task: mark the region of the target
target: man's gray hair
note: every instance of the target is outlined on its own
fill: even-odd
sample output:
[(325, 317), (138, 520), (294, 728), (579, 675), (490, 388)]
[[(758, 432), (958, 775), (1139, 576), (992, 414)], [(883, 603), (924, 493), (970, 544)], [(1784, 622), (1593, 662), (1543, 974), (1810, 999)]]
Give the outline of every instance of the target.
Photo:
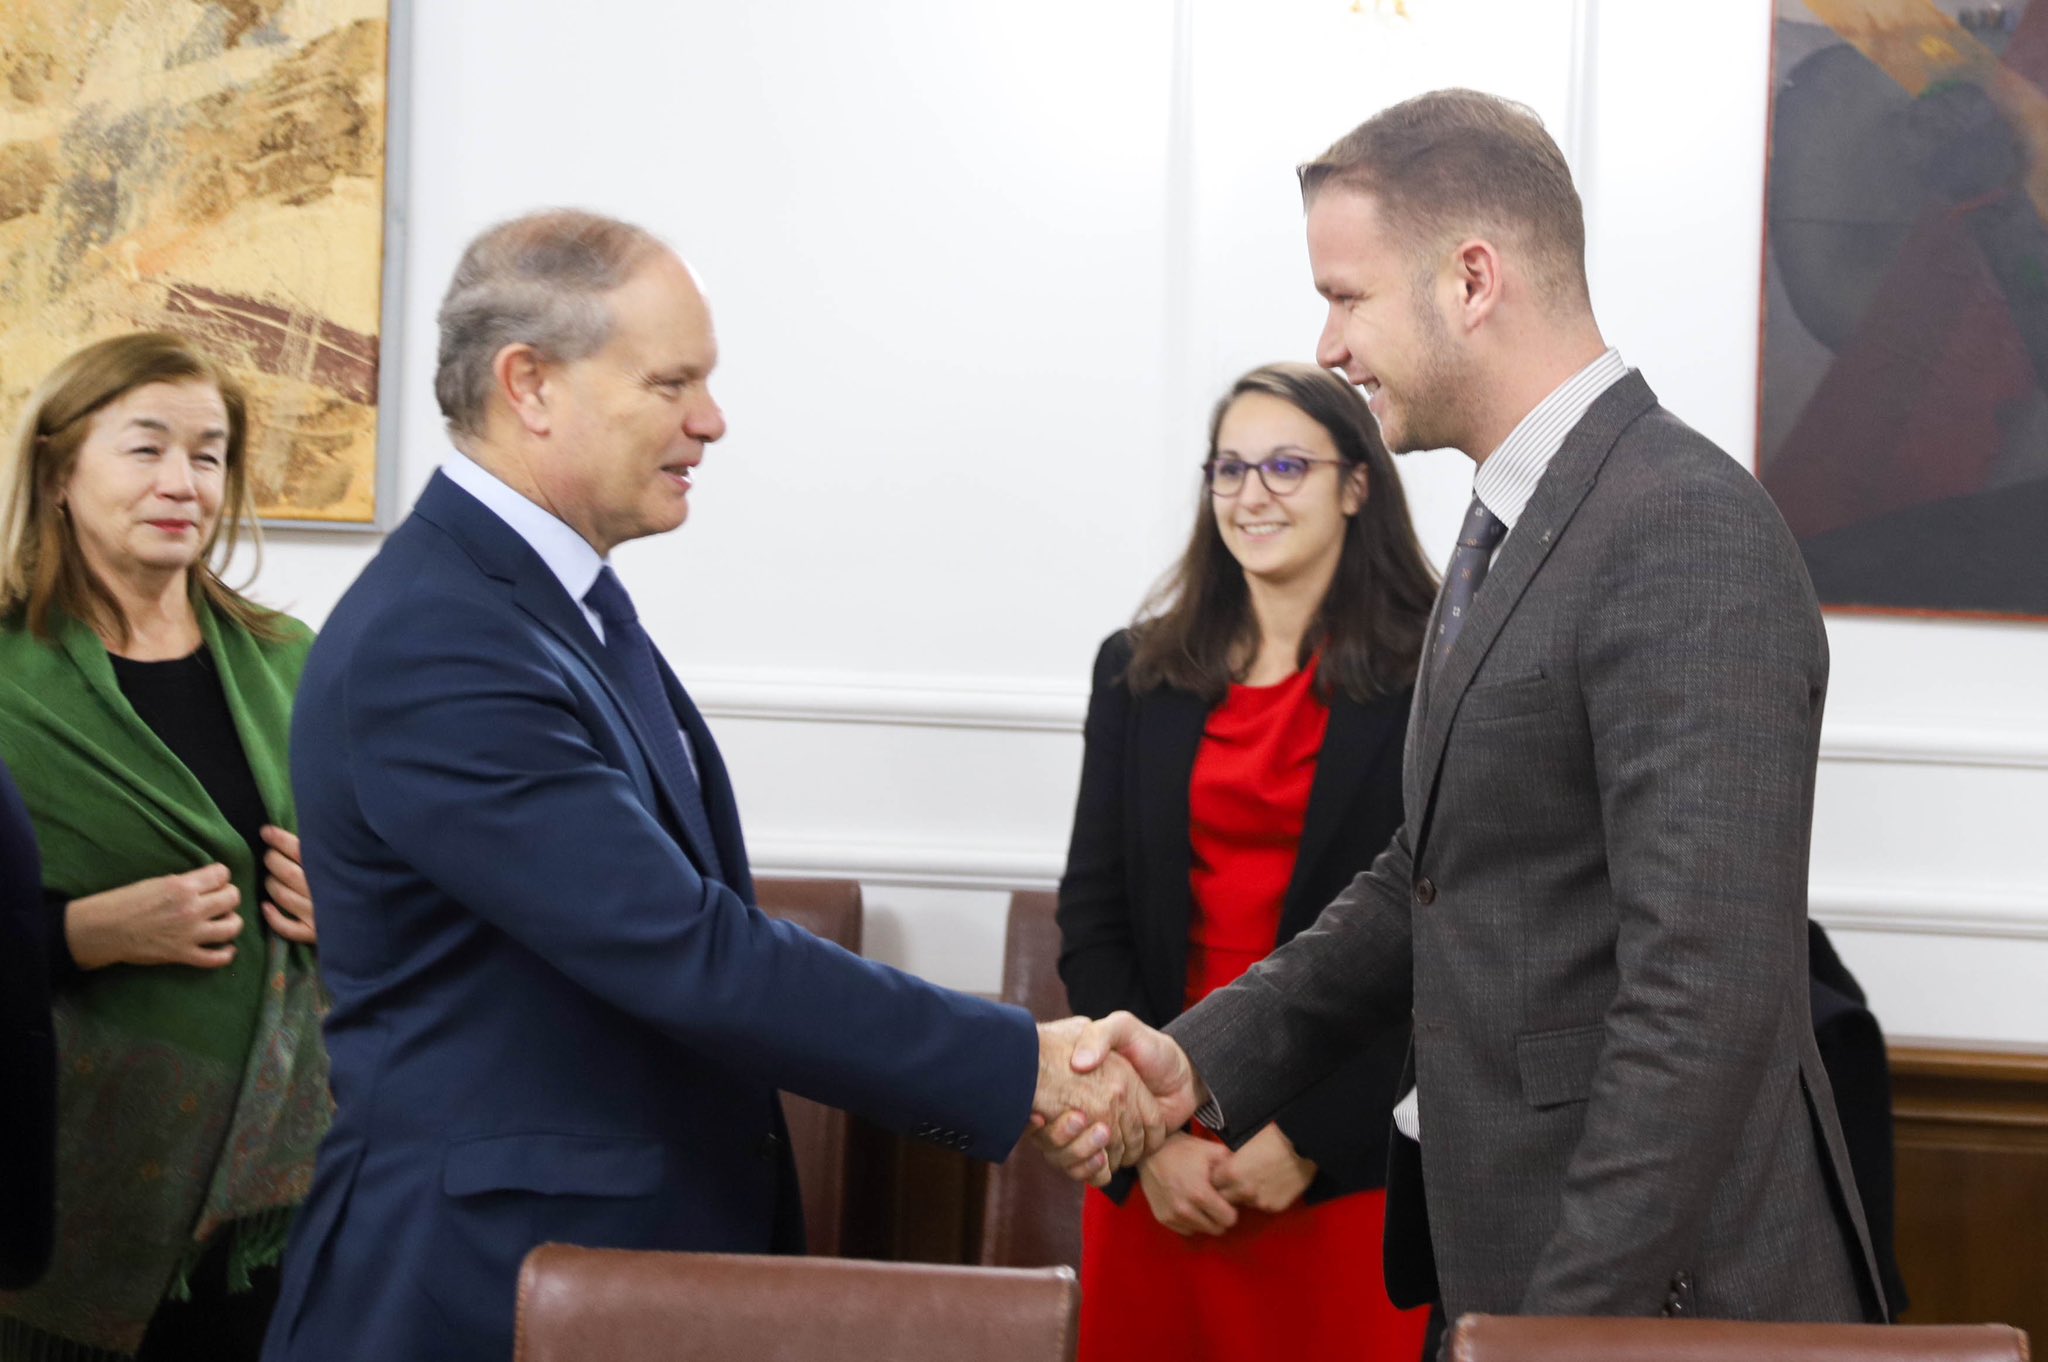
[(603, 296), (624, 284), (651, 256), (668, 248), (656, 236), (632, 224), (582, 210), (558, 209), (532, 213), (496, 225), (478, 236), (464, 252), (440, 307), (436, 399), (451, 430), (459, 434), (481, 435), (496, 355), (507, 345), (526, 343), (554, 362), (572, 362), (598, 351), (610, 337), (612, 318)]

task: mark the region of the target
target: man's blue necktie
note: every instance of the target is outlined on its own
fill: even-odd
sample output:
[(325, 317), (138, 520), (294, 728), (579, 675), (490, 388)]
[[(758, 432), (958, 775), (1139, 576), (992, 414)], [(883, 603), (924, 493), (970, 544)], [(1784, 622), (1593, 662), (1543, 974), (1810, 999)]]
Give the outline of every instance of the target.
[(604, 625), (604, 649), (615, 665), (615, 678), (625, 683), (628, 700), (638, 711), (652, 743), (651, 757), (661, 767), (675, 793), (679, 816), (707, 859), (710, 877), (721, 881), (725, 878), (705, 809), (700, 786), (684, 746), (675, 712), (669, 701), (652, 644), (638, 620), (630, 597), (610, 567), (605, 565), (583, 599)]
[(1493, 551), (1505, 536), (1508, 528), (1475, 495), (1460, 530), (1457, 546), (1451, 559), (1444, 585), (1444, 600), (1438, 616), (1437, 636), (1433, 643), (1432, 677), (1440, 671), (1465, 621), (1473, 600), (1489, 571)]

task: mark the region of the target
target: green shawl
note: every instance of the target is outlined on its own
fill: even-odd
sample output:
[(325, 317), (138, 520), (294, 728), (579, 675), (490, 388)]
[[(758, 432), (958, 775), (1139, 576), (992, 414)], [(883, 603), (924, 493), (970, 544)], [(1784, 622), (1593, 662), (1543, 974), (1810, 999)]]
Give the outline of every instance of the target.
[[(45, 886), (74, 898), (220, 861), (230, 868), (246, 925), (233, 964), (212, 970), (183, 966), (114, 966), (93, 971), (58, 1000), (54, 1017), (59, 1061), (57, 1243), (49, 1275), (27, 1291), (0, 1294), (0, 1360), (132, 1356), (161, 1300), (186, 1294), (186, 1274), (210, 1245), (228, 1235), (231, 1285), (246, 1287), (248, 1269), (278, 1261), (292, 1210), (308, 1193), (314, 1153), (332, 1115), (319, 1024), (325, 1009), (311, 949), (283, 942), (263, 925), (261, 866), (197, 781), (127, 704), (99, 637), (77, 620), (61, 619), (52, 642), (38, 642), (19, 619), (0, 622), (0, 754), (15, 774), (42, 844)], [(289, 619), (284, 642), (266, 642), (202, 606), (199, 622), (270, 821), (296, 826), (286, 755), (292, 699), (312, 634)]]

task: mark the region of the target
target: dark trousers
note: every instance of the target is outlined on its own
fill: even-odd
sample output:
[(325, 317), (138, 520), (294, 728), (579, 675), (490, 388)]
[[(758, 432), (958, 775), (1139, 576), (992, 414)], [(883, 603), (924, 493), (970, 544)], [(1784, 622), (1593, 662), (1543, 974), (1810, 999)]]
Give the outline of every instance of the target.
[(227, 1289), (227, 1248), (218, 1242), (203, 1258), (191, 1277), (191, 1300), (162, 1302), (155, 1313), (138, 1353), (138, 1362), (259, 1362), (266, 1328), (278, 1297), (280, 1279), (277, 1268), (260, 1268), (251, 1273), (251, 1290), (231, 1293)]

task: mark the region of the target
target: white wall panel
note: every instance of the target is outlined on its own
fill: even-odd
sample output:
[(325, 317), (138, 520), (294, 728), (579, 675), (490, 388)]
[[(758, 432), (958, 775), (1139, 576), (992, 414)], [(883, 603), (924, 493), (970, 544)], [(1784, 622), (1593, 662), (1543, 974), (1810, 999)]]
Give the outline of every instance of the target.
[[(1370, 0), (1060, 0), (1024, 7), (919, 2), (687, 5), (621, 0), (563, 8), (534, 0), (438, 0), (414, 5), (405, 325), (386, 341), (402, 499), (416, 495), (443, 450), (430, 390), (434, 305), (463, 243), (489, 221), (545, 203), (578, 203), (645, 222), (672, 239), (704, 274), (718, 320), (730, 436), (705, 463), (688, 527), (618, 554), (650, 628), (712, 715), (738, 784), (756, 860), (766, 872), (855, 874), (868, 886), (870, 952), (960, 987), (996, 987), (1004, 885), (1050, 883), (1065, 851), (1091, 652), (1169, 560), (1188, 522), (1206, 412), (1218, 388), (1251, 363), (1310, 355), (1321, 309), (1309, 286), (1292, 167), (1385, 103), (1442, 83), (1476, 84), (1532, 103), (1561, 137), (1587, 198), (1593, 293), (1607, 334), (1677, 412), (1747, 462), (1753, 442), (1769, 4), (1674, 5), (1643, 0), (1410, 0), (1408, 21)], [(1816, 822), (1813, 901), (1896, 1033), (2048, 1042), (2048, 627), (1831, 616), (1834, 676)], [(318, 622), (375, 547), (374, 536), (273, 534), (260, 592)], [(1441, 561), (1470, 488), (1466, 461), (1435, 453), (1402, 466), (1426, 546)]]

